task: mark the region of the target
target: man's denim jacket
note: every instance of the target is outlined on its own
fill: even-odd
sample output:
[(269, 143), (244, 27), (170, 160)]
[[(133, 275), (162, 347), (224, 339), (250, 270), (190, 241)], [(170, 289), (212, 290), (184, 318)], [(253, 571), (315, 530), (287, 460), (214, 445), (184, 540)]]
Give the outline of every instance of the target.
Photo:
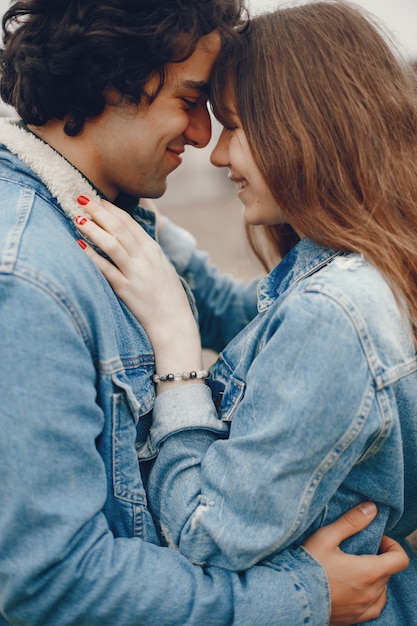
[[(280, 567), (286, 560), (284, 549), (296, 547), (318, 527), (329, 523), (352, 506), (368, 499), (376, 502), (380, 511), (376, 519), (365, 531), (345, 542), (344, 549), (358, 553), (377, 553), (382, 533), (400, 539), (410, 553), (410, 567), (390, 580), (387, 606), (375, 624), (388, 626), (417, 625), (417, 556), (403, 539), (417, 527), (417, 361), (405, 310), (400, 311), (393, 293), (381, 275), (361, 255), (337, 253), (304, 238), (258, 286), (258, 316), (225, 348), (212, 368), (209, 385), (187, 385), (163, 392), (156, 400), (153, 424), (148, 442), (148, 454), (159, 452), (148, 482), (148, 498), (168, 545), (176, 546), (193, 561), (242, 571), (263, 559)], [(202, 322), (201, 327), (207, 344), (213, 343), (207, 332), (206, 318), (211, 320), (210, 332), (216, 332), (215, 319), (221, 336), (222, 315), (231, 315), (221, 304), (242, 287), (207, 264), (207, 255), (195, 251), (193, 241), (170, 223), (159, 236), (164, 249), (193, 288)], [(218, 418), (230, 425), (230, 439), (220, 440), (209, 431)]]
[[(288, 550), (285, 566), (279, 570), (264, 566), (254, 567), (242, 576), (213, 566), (204, 571), (173, 550), (158, 546), (158, 538), (148, 507), (137, 454), (148, 434), (155, 391), (151, 380), (155, 362), (147, 336), (76, 242), (80, 236), (72, 218), (82, 210), (75, 200), (81, 194), (92, 197), (96, 194), (87, 181), (52, 149), (24, 130), (2, 120), (0, 124), (0, 143), (10, 147), (0, 147), (0, 490), (0, 623), (36, 626), (204, 626), (327, 623), (330, 596), (324, 571), (304, 550)], [(153, 216), (138, 210), (138, 218), (146, 228), (153, 230)], [(224, 425), (219, 421), (213, 430), (222, 432)]]

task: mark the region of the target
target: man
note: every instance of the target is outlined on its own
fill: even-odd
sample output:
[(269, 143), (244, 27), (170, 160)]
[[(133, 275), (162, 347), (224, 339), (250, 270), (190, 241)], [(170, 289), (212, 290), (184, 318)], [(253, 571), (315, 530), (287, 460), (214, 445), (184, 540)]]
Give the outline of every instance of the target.
[[(240, 575), (215, 568), (203, 570), (168, 548), (161, 547), (145, 499), (146, 466), (139, 468), (137, 453), (147, 436), (154, 397), (152, 378), (155, 362), (146, 334), (77, 245), (78, 234), (75, 221), (85, 196), (104, 196), (130, 211), (152, 233), (155, 216), (136, 206), (139, 197), (158, 197), (165, 192), (167, 175), (179, 166), (185, 145), (203, 147), (210, 139), (210, 122), (206, 104), (210, 73), (223, 38), (233, 36), (243, 7), (232, 1), (104, 0), (26, 0), (14, 3), (6, 14), (1, 86), (1, 97), (18, 111), (22, 123), (3, 122), (0, 129), (0, 378), (1, 400), (0, 480), (2, 487), (0, 525), (0, 623), (65, 626), (248, 624), (328, 623), (329, 601), (325, 571), (304, 549), (286, 555), (282, 570), (260, 565)], [(391, 551), (379, 557), (355, 557), (339, 554), (337, 543), (362, 528), (374, 517), (355, 512), (310, 540), (307, 547), (327, 565), (332, 593), (345, 595), (346, 613), (340, 600), (333, 608), (333, 625), (374, 618), (383, 607), (385, 582), (390, 574), (406, 566), (408, 560), (393, 543)], [(358, 576), (364, 591), (355, 595), (353, 580)], [(345, 574), (351, 582), (343, 587), (338, 582)]]

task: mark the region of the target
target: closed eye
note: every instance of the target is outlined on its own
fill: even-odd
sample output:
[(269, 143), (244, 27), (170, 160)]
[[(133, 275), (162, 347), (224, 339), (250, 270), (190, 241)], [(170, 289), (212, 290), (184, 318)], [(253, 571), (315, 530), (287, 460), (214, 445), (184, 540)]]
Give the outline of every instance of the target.
[(192, 109), (197, 107), (198, 101), (199, 100), (191, 100), (187, 98), (183, 97), (182, 100), (185, 104), (188, 109)]

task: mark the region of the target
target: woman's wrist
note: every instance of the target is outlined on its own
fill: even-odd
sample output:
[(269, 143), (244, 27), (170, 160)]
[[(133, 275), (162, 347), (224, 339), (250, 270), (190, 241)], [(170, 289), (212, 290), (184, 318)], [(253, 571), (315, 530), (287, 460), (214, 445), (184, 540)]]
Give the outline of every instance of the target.
[(172, 330), (168, 333), (166, 328), (151, 338), (155, 356), (155, 375), (159, 378), (155, 382), (157, 386), (157, 393), (175, 385), (204, 383), (206, 377), (203, 362), (202, 352), (199, 331), (194, 322), (194, 327), (186, 321), (176, 331)]
[(210, 374), (209, 370), (189, 370), (191, 371), (173, 372), (169, 372), (165, 374), (160, 373), (156, 373), (151, 377), (156, 386), (156, 396), (163, 392), (173, 387), (191, 383), (196, 384), (204, 384), (205, 380), (209, 378)]
[(152, 377), (153, 382), (157, 384), (167, 382), (173, 382), (181, 380), (186, 381), (198, 379), (204, 380), (209, 378), (210, 374), (209, 370), (190, 370), (192, 371), (172, 372), (166, 374), (156, 373)]

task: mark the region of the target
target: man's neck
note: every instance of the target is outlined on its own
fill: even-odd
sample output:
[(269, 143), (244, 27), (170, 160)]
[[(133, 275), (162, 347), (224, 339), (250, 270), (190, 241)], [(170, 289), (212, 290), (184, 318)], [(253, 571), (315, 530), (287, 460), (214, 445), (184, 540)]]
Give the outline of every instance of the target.
[(99, 155), (95, 155), (93, 148), (94, 144), (89, 138), (89, 132), (87, 124), (81, 133), (75, 137), (69, 136), (64, 132), (64, 126), (65, 122), (60, 120), (52, 120), (41, 126), (27, 125), (28, 129), (40, 138), (47, 143), (67, 160), (77, 169), (107, 198), (112, 201), (116, 198), (117, 194), (115, 190), (106, 185), (105, 181), (100, 179), (99, 173), (97, 165), (99, 162)]

